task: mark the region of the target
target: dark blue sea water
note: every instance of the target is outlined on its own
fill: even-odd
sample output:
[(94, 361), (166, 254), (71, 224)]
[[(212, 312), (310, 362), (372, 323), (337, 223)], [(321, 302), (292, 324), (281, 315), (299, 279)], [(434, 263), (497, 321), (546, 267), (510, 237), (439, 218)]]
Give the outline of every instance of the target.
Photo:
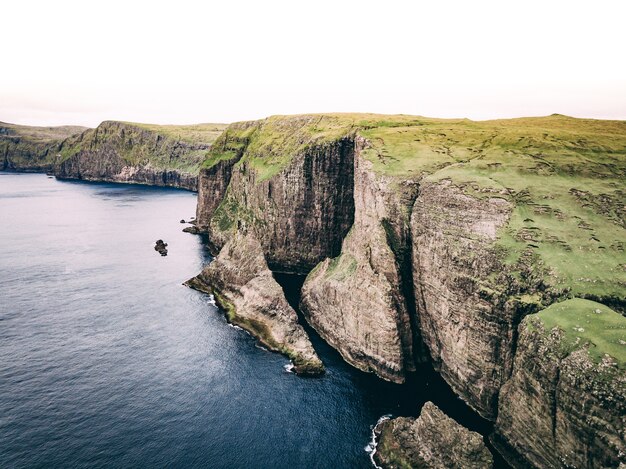
[[(301, 378), (284, 370), (288, 359), (257, 347), (249, 335), (228, 325), (209, 297), (181, 285), (211, 260), (202, 238), (181, 232), (180, 219), (195, 215), (195, 194), (183, 191), (126, 185), (56, 181), (43, 175), (0, 173), (0, 438), (0, 468), (35, 467), (102, 467), (325, 468), (372, 467), (366, 449), (371, 437), (371, 428), (383, 414), (417, 415), (425, 400), (432, 400), (470, 428), (488, 432), (488, 427), (467, 410), (436, 377), (424, 370), (407, 386), (392, 385), (350, 367), (316, 335), (313, 342), (329, 371), (322, 378)], [(169, 255), (163, 258), (152, 248), (159, 237), (168, 242)]]

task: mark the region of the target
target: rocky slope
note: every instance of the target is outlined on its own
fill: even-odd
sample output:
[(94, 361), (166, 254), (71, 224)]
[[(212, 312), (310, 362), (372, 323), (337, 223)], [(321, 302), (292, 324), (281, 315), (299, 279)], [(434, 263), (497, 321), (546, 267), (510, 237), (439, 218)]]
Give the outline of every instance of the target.
[(57, 163), (55, 167), (55, 175), (60, 178), (78, 179), (96, 181), (128, 182), (152, 185), (177, 187), (193, 190), (197, 190), (197, 176), (200, 165), (205, 158), (211, 144), (225, 127), (218, 124), (206, 124), (190, 126), (162, 126), (105, 121), (96, 128), (67, 139), (59, 146)]
[(626, 122), (574, 119), (563, 116), (495, 121), (440, 120), (406, 116), (348, 115), (309, 115), (271, 118), (232, 125), (216, 142), (203, 166), (199, 180), (198, 228), (209, 233), (217, 251), (242, 230), (253, 234), (271, 271), (309, 273), (302, 292), (302, 310), (309, 323), (354, 366), (400, 383), (427, 357), (462, 399), (487, 419), (496, 420), (501, 387), (511, 377), (518, 338), (518, 326), (524, 317), (570, 296), (593, 299), (624, 313), (626, 309), (626, 222), (626, 194), (623, 183), (626, 172)]
[(626, 318), (608, 308), (592, 301), (573, 299), (552, 306), (538, 314), (527, 316), (520, 327), (520, 336), (512, 377), (502, 388), (496, 430), (498, 439), (503, 440), (536, 467), (572, 467), (581, 468), (616, 467), (621, 463), (626, 464), (626, 353)]
[(24, 126), (0, 122), (0, 170), (47, 172), (52, 170), (57, 160), (59, 148), (63, 140), (87, 130), (86, 128), (77, 126), (43, 127)]
[(274, 279), (272, 273), (267, 266), (260, 244), (253, 234), (240, 232), (230, 239), (223, 247), (218, 257), (197, 276), (187, 282), (188, 286), (214, 295), (217, 303), (226, 311), (228, 320), (252, 333), (264, 346), (273, 351), (281, 352), (291, 358), (296, 373), (313, 375), (323, 373), (323, 366), (316, 354), (303, 328), (298, 322), (297, 314), (288, 303), (280, 286)]
[(374, 458), (377, 464), (383, 468), (466, 469), (487, 469), (493, 467), (493, 457), (485, 445), (481, 435), (470, 431), (445, 414), (430, 401), (423, 406), (419, 418), (400, 417), (384, 421), (377, 427), (378, 441)]

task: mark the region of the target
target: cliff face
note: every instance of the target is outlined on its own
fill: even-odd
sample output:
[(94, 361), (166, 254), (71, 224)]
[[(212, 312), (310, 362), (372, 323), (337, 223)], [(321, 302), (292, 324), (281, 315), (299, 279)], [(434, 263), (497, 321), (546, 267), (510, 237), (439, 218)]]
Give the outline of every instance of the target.
[(495, 242), (498, 231), (509, 220), (512, 205), (503, 198), (492, 197), (482, 200), (466, 195), (449, 181), (433, 182), (423, 181), (411, 216), (414, 282), (422, 336), (431, 354), (435, 367), (455, 391), (484, 415), (494, 417), (499, 388), (508, 376), (512, 363), (514, 331), (519, 320), (514, 311), (498, 301), (506, 286), (498, 283), (498, 274), (505, 268)]
[(12, 124), (0, 123), (0, 170), (44, 172), (52, 170), (56, 161), (58, 152), (62, 141), (67, 138), (85, 131), (84, 127), (69, 126), (53, 127), (39, 127), (23, 126)]
[(322, 262), (308, 276), (302, 290), (302, 308), (311, 324), (329, 344), (336, 348), (348, 362), (363, 370), (376, 372), (380, 377), (397, 382), (403, 382), (407, 371), (415, 370), (414, 342), (419, 341), (416, 325), (412, 323), (403, 289), (403, 281), (411, 281), (401, 269), (407, 252), (410, 205), (417, 194), (417, 186), (409, 181), (399, 187), (394, 180), (371, 172), (371, 162), (358, 157), (354, 163), (354, 223), (343, 243), (340, 255)]
[(58, 151), (58, 163), (55, 168), (55, 175), (60, 178), (79, 179), (97, 181), (127, 182), (153, 185), (178, 187), (197, 191), (197, 176), (201, 162), (205, 159), (211, 143), (224, 127), (219, 125), (169, 127), (108, 121), (103, 123), (98, 127), (66, 140), (61, 145)]
[(423, 406), (420, 416), (416, 418), (399, 417), (382, 422), (376, 429), (378, 436), (378, 442), (374, 458), (382, 468), (401, 468), (464, 469), (487, 469), (493, 467), (493, 457), (485, 445), (482, 436), (465, 428), (449, 417), (430, 401)]
[[(305, 273), (311, 269), (302, 291), (302, 310), (309, 323), (354, 366), (400, 383), (426, 354), (455, 392), (482, 416), (496, 420), (500, 391), (512, 374), (520, 321), (556, 301), (573, 296), (595, 299), (620, 311), (626, 310), (626, 226), (625, 157), (626, 139), (622, 123), (573, 119), (562, 116), (489, 122), (445, 121), (406, 116), (329, 115), (280, 117), (232, 125), (216, 143), (204, 164), (199, 185), (198, 226), (207, 232), (218, 250), (241, 231), (254, 234), (270, 270)], [(593, 428), (588, 422), (579, 421), (580, 427)]]
[(297, 314), (288, 303), (280, 286), (275, 280), (265, 261), (260, 243), (251, 233), (237, 233), (225, 244), (217, 258), (196, 277), (188, 281), (187, 285), (198, 290), (214, 294), (217, 302), (227, 313), (228, 320), (252, 333), (266, 347), (273, 351), (281, 352), (291, 358), (296, 372), (302, 374), (318, 374), (323, 372), (323, 366), (316, 354), (302, 326), (298, 324)]
[[(199, 189), (198, 226), (207, 227), (212, 243), (219, 249), (239, 227), (244, 225), (254, 232), (261, 243), (268, 265), (274, 270), (291, 273), (306, 273), (325, 257), (334, 256), (339, 252), (341, 241), (352, 223), (353, 205), (352, 186), (354, 150), (353, 141), (347, 137), (329, 141), (322, 139), (297, 140), (297, 146), (292, 149), (298, 155), (283, 163), (276, 163), (277, 171), (265, 162), (282, 151), (278, 142), (268, 148), (260, 147), (259, 143), (270, 139), (276, 123), (271, 121), (262, 121), (252, 124), (233, 125), (217, 142), (211, 156), (218, 159), (212, 166), (202, 171)], [(293, 132), (297, 134), (301, 125), (312, 125), (315, 121), (306, 119), (302, 122), (297, 122)], [(217, 181), (215, 176), (224, 177), (228, 182), (227, 189), (222, 181)]]
[[(576, 299), (557, 304), (538, 315), (528, 316), (520, 326), (520, 336), (512, 377), (502, 388), (496, 427), (497, 438), (502, 439), (536, 467), (573, 467), (580, 468), (617, 467), (621, 463), (626, 463), (626, 376), (624, 369), (623, 353), (615, 352), (610, 349), (624, 348), (626, 333), (626, 319), (603, 305), (590, 301)], [(618, 359), (606, 353), (609, 349)]]

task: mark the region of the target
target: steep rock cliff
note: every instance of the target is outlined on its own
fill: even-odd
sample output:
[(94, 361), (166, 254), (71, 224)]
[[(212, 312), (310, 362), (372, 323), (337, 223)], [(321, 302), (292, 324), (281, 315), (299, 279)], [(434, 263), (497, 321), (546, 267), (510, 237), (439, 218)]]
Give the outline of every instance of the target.
[[(352, 139), (346, 136), (329, 139), (323, 136), (308, 137), (302, 127), (315, 126), (318, 118), (306, 117), (295, 121), (275, 119), (232, 125), (216, 143), (200, 176), (198, 213), (198, 226), (208, 229), (211, 241), (218, 249), (226, 242), (239, 225), (244, 225), (255, 233), (261, 244), (269, 266), (273, 270), (292, 273), (306, 273), (324, 258), (338, 254), (342, 240), (353, 221), (353, 170), (354, 144)], [(224, 177), (228, 182), (227, 189), (216, 177)], [(284, 139), (275, 139), (276, 133)]]
[(626, 462), (626, 362), (626, 318), (607, 307), (591, 301), (572, 299), (552, 306), (538, 314), (527, 316), (520, 326), (520, 337), (512, 377), (502, 388), (496, 430), (496, 441), (503, 440), (527, 461), (540, 468), (567, 467), (585, 468), (614, 467)]
[(77, 126), (39, 127), (26, 126), (4, 123), (0, 123), (0, 170), (25, 171), (43, 172), (52, 170), (56, 162), (61, 143), (64, 139), (83, 132), (86, 128)]
[(374, 458), (383, 469), (402, 468), (449, 469), (488, 469), (493, 467), (493, 457), (485, 445), (482, 436), (465, 428), (449, 417), (430, 401), (423, 405), (419, 418), (400, 417), (384, 421), (377, 427), (378, 441)]
[[(417, 185), (409, 181), (400, 182), (371, 171), (371, 162), (357, 156), (354, 163), (354, 223), (343, 243), (340, 256), (321, 262), (308, 276), (302, 290), (302, 309), (310, 323), (330, 345), (337, 349), (349, 363), (365, 371), (373, 371), (383, 378), (397, 382), (403, 382), (407, 371), (415, 370), (414, 342), (419, 342), (416, 324), (412, 324), (402, 286), (404, 281), (410, 281), (410, 273), (401, 270), (407, 254), (410, 208), (417, 193)], [(366, 144), (360, 140), (359, 146)]]
[(95, 181), (127, 182), (161, 186), (169, 186), (197, 190), (197, 177), (200, 165), (205, 158), (212, 142), (225, 126), (214, 124), (206, 124), (194, 126), (163, 126), (107, 121), (95, 128), (64, 141), (59, 148), (55, 175), (60, 178), (80, 179)]
[(323, 372), (323, 366), (316, 354), (303, 328), (298, 322), (297, 314), (288, 303), (280, 286), (274, 279), (272, 273), (268, 268), (260, 244), (252, 233), (237, 232), (223, 247), (218, 257), (197, 276), (187, 282), (188, 286), (214, 295), (217, 303), (226, 311), (228, 321), (250, 331), (266, 348), (287, 355), (293, 362), (295, 371), (300, 374), (318, 374)]
[(482, 200), (467, 195), (448, 181), (434, 182), (422, 181), (419, 198), (416, 200), (411, 219), (415, 292), (422, 336), (430, 352), (435, 366), (456, 393), (487, 417), (494, 417), (499, 388), (509, 375), (513, 357), (513, 338), (519, 319), (517, 310), (504, 304), (511, 289), (498, 278), (504, 268), (501, 255), (495, 243), (497, 233), (510, 217), (511, 204), (503, 198), (492, 197)]

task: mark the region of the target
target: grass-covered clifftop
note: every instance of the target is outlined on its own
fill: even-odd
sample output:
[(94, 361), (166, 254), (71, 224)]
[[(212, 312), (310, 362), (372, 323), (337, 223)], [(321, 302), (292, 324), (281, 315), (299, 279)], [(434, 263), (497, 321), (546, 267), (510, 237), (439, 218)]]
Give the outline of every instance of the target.
[(366, 143), (360, 155), (370, 161), (374, 171), (399, 180), (451, 181), (469, 195), (480, 198), (497, 197), (513, 203), (513, 212), (507, 224), (497, 235), (505, 262), (513, 267), (531, 264), (543, 270), (546, 283), (566, 295), (603, 299), (623, 310), (626, 301), (626, 122), (574, 118), (556, 114), (542, 117), (481, 121), (462, 119), (437, 119), (402, 115), (392, 116), (369, 114), (329, 114), (322, 115), (273, 116), (263, 120), (232, 124), (216, 141), (203, 166), (210, 167), (220, 161), (236, 158), (257, 172), (257, 182), (269, 179), (286, 167), (294, 158), (312, 148), (344, 138), (363, 138)]
[(556, 327), (563, 332), (561, 342), (562, 353), (567, 354), (577, 349), (586, 348), (594, 361), (599, 362), (607, 355), (613, 358), (621, 369), (626, 367), (626, 318), (605, 305), (592, 301), (577, 298), (573, 298), (562, 302), (556, 303), (541, 311), (528, 317), (527, 322), (532, 328), (533, 320), (537, 320), (542, 323), (544, 331), (549, 332)]
[(197, 176), (200, 166), (214, 140), (219, 136), (226, 126), (222, 124), (204, 124), (175, 126), (133, 123), (113, 121), (105, 121), (97, 127), (65, 141), (61, 147), (59, 164), (79, 155), (83, 156), (85, 163), (102, 157), (104, 153), (113, 153), (123, 162), (131, 166), (146, 166), (162, 170), (177, 170)]
[(42, 127), (26, 126), (0, 122), (0, 169), (7, 170), (42, 171), (50, 171), (56, 162), (58, 147), (62, 141), (69, 137), (79, 134), (87, 129), (86, 127), (74, 126)]

